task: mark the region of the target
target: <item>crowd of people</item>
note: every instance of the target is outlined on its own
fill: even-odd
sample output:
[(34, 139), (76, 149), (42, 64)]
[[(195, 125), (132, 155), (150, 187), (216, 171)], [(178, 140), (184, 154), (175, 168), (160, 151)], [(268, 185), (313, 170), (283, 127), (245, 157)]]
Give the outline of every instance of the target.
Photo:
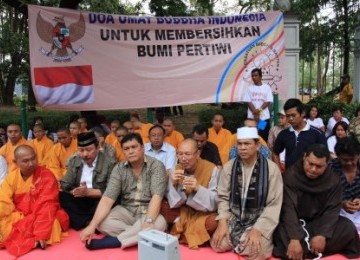
[[(36, 119), (27, 140), (22, 136), (20, 125), (11, 124), (2, 132), (5, 137), (0, 150), (0, 247), (4, 247), (13, 255), (20, 256), (35, 248), (45, 249), (48, 245), (60, 242), (69, 228), (79, 230), (81, 240), (90, 251), (108, 248), (126, 248), (137, 244), (137, 233), (147, 228), (168, 232), (193, 249), (203, 246), (209, 246), (216, 252), (232, 251), (248, 259), (264, 259), (274, 256), (283, 259), (299, 259), (319, 257), (339, 253), (348, 258), (360, 257), (360, 145), (357, 139), (347, 134), (349, 121), (343, 116), (341, 108), (335, 109), (326, 127), (316, 106), (311, 106), (307, 112), (303, 103), (297, 99), (288, 99), (278, 113), (279, 119), (278, 125), (271, 127), (269, 107), (272, 101), (272, 93), (270, 87), (262, 82), (261, 70), (255, 68), (252, 72), (253, 84), (247, 93), (248, 117), (234, 134), (225, 128), (225, 117), (220, 113), (214, 113), (210, 128), (203, 125), (194, 125), (190, 138), (184, 138), (183, 134), (176, 130), (173, 119), (165, 117), (161, 124), (143, 123), (137, 113), (131, 115), (130, 120), (125, 122), (114, 120), (107, 126), (101, 125), (88, 129), (86, 117), (81, 117), (61, 128), (50, 138), (42, 119)], [(100, 239), (92, 236), (97, 232), (104, 234)]]

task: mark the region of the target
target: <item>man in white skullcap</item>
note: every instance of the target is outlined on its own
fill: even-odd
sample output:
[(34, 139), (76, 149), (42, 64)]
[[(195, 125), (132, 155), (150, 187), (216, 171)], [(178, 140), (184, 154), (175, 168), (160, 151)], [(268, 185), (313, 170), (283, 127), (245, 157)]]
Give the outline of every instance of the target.
[(222, 252), (232, 250), (247, 259), (265, 259), (271, 256), (273, 246), (272, 241), (272, 235), (275, 228), (278, 224), (282, 201), (283, 188), (282, 177), (279, 169), (276, 164), (260, 155), (258, 151), (260, 145), (257, 129), (252, 127), (242, 127), (237, 130), (237, 142), (238, 156), (225, 164), (218, 183), (218, 226), (212, 238), (211, 243), (212, 248), (217, 252)]

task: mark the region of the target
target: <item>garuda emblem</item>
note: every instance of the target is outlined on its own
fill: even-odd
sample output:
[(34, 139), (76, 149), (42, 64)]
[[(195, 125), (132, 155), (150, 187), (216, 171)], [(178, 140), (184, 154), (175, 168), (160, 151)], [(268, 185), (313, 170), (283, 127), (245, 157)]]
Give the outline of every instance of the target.
[(83, 16), (81, 13), (79, 20), (72, 24), (67, 27), (64, 20), (64, 16), (60, 17), (58, 16), (53, 18), (55, 25), (43, 19), (39, 11), (36, 24), (37, 32), (41, 40), (52, 45), (49, 51), (42, 47), (41, 46), (40, 51), (42, 54), (51, 58), (55, 61), (61, 62), (62, 61), (71, 61), (72, 58), (80, 53), (84, 49), (82, 45), (75, 49), (74, 49), (72, 44), (80, 39), (84, 36), (85, 32), (85, 21)]

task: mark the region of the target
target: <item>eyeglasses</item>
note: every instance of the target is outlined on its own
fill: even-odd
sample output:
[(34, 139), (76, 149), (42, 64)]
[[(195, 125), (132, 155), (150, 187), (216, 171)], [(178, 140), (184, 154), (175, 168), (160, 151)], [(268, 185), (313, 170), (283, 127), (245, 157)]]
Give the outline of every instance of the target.
[(193, 156), (197, 153), (198, 150), (192, 153), (188, 152), (179, 152), (177, 153), (177, 157), (181, 158), (182, 157), (189, 158)]

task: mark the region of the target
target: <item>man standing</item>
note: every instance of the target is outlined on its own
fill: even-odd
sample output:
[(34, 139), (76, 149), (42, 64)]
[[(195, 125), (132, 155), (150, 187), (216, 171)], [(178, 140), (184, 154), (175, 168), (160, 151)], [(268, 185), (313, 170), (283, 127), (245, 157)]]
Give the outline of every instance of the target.
[(53, 146), (49, 153), (48, 158), (46, 163), (47, 167), (51, 170), (57, 179), (57, 180), (61, 180), (65, 176), (67, 169), (67, 161), (73, 154), (77, 152), (77, 140), (72, 138), (69, 129), (65, 128), (60, 128), (57, 132), (58, 140), (59, 142)]
[(338, 253), (342, 253), (348, 258), (356, 258), (360, 256), (360, 247), (359, 238), (355, 227), (351, 221), (339, 215), (341, 207), (341, 185), (339, 176), (328, 167), (328, 162), (330, 154), (326, 146), (319, 144), (310, 145), (303, 157), (286, 171), (284, 175), (284, 197), (279, 225), (274, 234), (274, 249), (273, 253), (275, 257), (294, 259), (314, 258), (314, 256), (329, 255)]
[(146, 155), (156, 158), (164, 164), (165, 168), (168, 173), (172, 170), (174, 170), (177, 161), (176, 156), (176, 151), (174, 147), (168, 143), (164, 142), (165, 134), (165, 129), (160, 125), (155, 125), (149, 129), (149, 137), (150, 143), (146, 143), (144, 146)]
[(32, 147), (25, 145), (20, 145), (15, 149), (14, 156), (18, 168), (9, 174), (7, 176), (0, 187), (0, 246), (5, 246), (8, 251), (15, 256), (19, 256), (28, 252), (33, 248), (38, 246), (45, 249), (46, 245), (56, 243), (61, 241), (62, 231), (67, 231), (69, 224), (68, 216), (60, 207), (58, 199), (58, 184), (53, 174), (47, 169), (37, 165), (36, 155)]
[(284, 107), (285, 112), (288, 122), (292, 126), (280, 132), (276, 139), (273, 149), (272, 159), (281, 169), (281, 163), (279, 155), (286, 149), (285, 162), (285, 167), (286, 169), (300, 159), (301, 159), (304, 153), (310, 145), (317, 143), (322, 144), (326, 146), (327, 144), (325, 136), (323, 132), (317, 128), (309, 125), (304, 119), (305, 113), (305, 109), (303, 103), (298, 99), (289, 99), (285, 102)]
[(168, 118), (166, 119), (164, 119), (162, 126), (163, 126), (166, 132), (165, 137), (165, 142), (169, 143), (170, 144), (177, 150), (180, 144), (184, 139), (184, 138), (183, 134), (176, 130), (175, 129), (175, 125), (172, 119)]
[(262, 83), (262, 70), (259, 68), (252, 69), (251, 76), (254, 84), (249, 86), (247, 94), (245, 96), (245, 101), (248, 105), (248, 113), (247, 117), (254, 119), (257, 121), (261, 120), (266, 122), (264, 128), (259, 131), (260, 136), (266, 141), (267, 141), (269, 129), (270, 129), (270, 112), (268, 107), (273, 101), (273, 96), (271, 88), (268, 84)]
[[(166, 188), (167, 180), (165, 168), (161, 162), (154, 158), (144, 155), (144, 148), (141, 136), (135, 132), (124, 137), (121, 142), (122, 147), (127, 161), (118, 163), (113, 170), (106, 189), (99, 203), (94, 216), (90, 224), (80, 233), (80, 238), (89, 250), (121, 247), (125, 248), (137, 244), (137, 235), (142, 229), (151, 228), (163, 231), (166, 229), (166, 222), (163, 216), (159, 214), (161, 203)], [(102, 239), (91, 239), (96, 229), (107, 235)], [(117, 200), (120, 203), (113, 208), (112, 207)]]
[(218, 226), (212, 238), (211, 243), (212, 248), (217, 252), (224, 252), (232, 249), (241, 256), (245, 256), (249, 259), (265, 259), (271, 256), (272, 250), (272, 234), (278, 224), (282, 201), (282, 176), (276, 164), (260, 155), (257, 150), (259, 146), (259, 136), (256, 128), (250, 127), (243, 127), (238, 129), (237, 133), (238, 145), (238, 157), (225, 164), (218, 183)]
[(0, 148), (0, 155), (4, 157), (7, 163), (8, 168), (8, 172), (10, 172), (14, 170), (18, 167), (14, 161), (14, 151), (16, 147), (20, 145), (25, 144), (32, 146), (31, 142), (27, 141), (23, 136), (22, 138), (21, 130), (20, 126), (17, 124), (9, 124), (7, 128), (7, 135), (8, 139), (7, 143)]
[[(216, 215), (215, 211), (217, 208), (217, 193), (216, 189), (218, 180), (219, 170), (214, 164), (206, 160), (200, 159), (200, 153), (194, 140), (190, 139), (185, 139), (180, 145), (178, 151), (178, 158), (179, 162), (174, 173), (170, 174), (168, 189), (166, 196), (168, 200), (168, 204), (171, 209), (161, 211), (171, 213), (165, 215), (167, 222), (171, 224), (176, 221), (170, 233), (180, 237), (180, 241), (184, 241), (188, 244), (190, 248), (197, 248), (201, 245), (210, 240), (211, 236), (215, 230), (217, 226), (215, 219)], [(177, 222), (174, 218), (178, 218)]]
[(98, 203), (102, 195), (106, 188), (107, 182), (113, 168), (116, 162), (112, 157), (107, 156), (103, 153), (99, 151), (99, 144), (95, 135), (93, 132), (87, 132), (78, 134), (78, 153), (70, 158), (69, 161), (66, 174), (60, 182), (62, 190), (60, 193), (60, 201), (61, 205), (69, 215), (70, 219), (70, 225), (73, 229), (78, 230), (85, 227), (91, 220), (95, 212)]
[(216, 145), (208, 140), (208, 128), (202, 125), (197, 125), (193, 128), (192, 133), (192, 138), (196, 141), (198, 148), (200, 152), (200, 157), (215, 164), (217, 166), (221, 168), (222, 164), (218, 149)]

